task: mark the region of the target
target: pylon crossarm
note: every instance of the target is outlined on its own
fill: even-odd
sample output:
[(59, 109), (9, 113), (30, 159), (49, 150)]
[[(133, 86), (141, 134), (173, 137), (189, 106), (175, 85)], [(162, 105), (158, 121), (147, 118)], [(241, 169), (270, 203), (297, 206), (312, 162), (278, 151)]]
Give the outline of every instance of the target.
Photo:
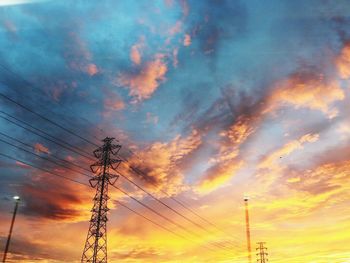
[(119, 175), (115, 174), (106, 173), (106, 177), (109, 183), (109, 184), (114, 185), (118, 179), (119, 177)]
[(119, 166), (122, 161), (123, 160), (117, 159), (110, 159), (109, 162), (109, 164), (113, 170), (116, 170)]
[(101, 159), (102, 155), (103, 149), (100, 147), (94, 151), (93, 152), (94, 156), (99, 159), (100, 157)]

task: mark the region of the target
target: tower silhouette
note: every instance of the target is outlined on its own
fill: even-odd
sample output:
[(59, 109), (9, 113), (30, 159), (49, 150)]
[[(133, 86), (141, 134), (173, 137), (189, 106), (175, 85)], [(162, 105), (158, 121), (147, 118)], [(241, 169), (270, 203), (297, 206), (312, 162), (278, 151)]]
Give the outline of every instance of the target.
[(258, 258), (257, 257), (257, 262), (260, 263), (267, 263), (268, 261), (268, 257), (267, 259), (268, 253), (266, 252), (267, 248), (264, 246), (265, 242), (258, 242), (259, 247), (255, 249), (260, 253), (258, 253), (256, 254)]
[(93, 178), (89, 180), (91, 187), (96, 188), (96, 193), (93, 201), (95, 202), (91, 211), (92, 213), (88, 232), (81, 260), (81, 263), (107, 263), (107, 215), (108, 209), (107, 205), (108, 195), (108, 184), (114, 185), (118, 178), (118, 175), (112, 174), (111, 175), (110, 170), (116, 170), (121, 162), (121, 160), (116, 158), (116, 159), (110, 158), (117, 155), (122, 145), (111, 144), (114, 138), (107, 137), (103, 140), (104, 144), (93, 152), (95, 157), (98, 159), (95, 163), (90, 166), (92, 172), (96, 174)]

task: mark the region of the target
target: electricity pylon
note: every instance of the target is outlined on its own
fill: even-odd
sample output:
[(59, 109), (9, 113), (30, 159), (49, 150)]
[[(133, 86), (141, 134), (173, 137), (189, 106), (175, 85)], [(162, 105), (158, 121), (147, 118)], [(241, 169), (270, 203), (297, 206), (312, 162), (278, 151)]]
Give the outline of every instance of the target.
[(84, 249), (81, 260), (82, 263), (107, 263), (107, 215), (108, 209), (107, 205), (108, 195), (108, 184), (114, 185), (118, 178), (118, 175), (109, 174), (110, 169), (116, 170), (121, 162), (121, 160), (111, 158), (112, 155), (117, 156), (120, 149), (121, 145), (112, 144), (113, 138), (106, 137), (103, 141), (104, 143), (102, 147), (100, 147), (93, 152), (98, 161), (90, 166), (92, 172), (96, 174), (93, 178), (89, 180), (91, 187), (96, 188), (96, 193), (94, 199), (94, 204), (91, 211), (92, 215)]
[(265, 242), (258, 242), (259, 247), (255, 249), (259, 251), (260, 252), (256, 254), (257, 256), (257, 262), (260, 263), (267, 263), (268, 261), (267, 257), (268, 255), (267, 251), (266, 253), (267, 248), (264, 246)]

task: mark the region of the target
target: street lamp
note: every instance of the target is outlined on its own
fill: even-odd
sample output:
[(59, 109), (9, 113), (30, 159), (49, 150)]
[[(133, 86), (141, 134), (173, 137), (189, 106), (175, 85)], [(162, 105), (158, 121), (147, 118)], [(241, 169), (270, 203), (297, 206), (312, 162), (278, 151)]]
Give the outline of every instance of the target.
[(5, 263), (6, 262), (6, 258), (10, 243), (12, 232), (16, 216), (19, 202), (20, 202), (20, 197), (18, 196), (14, 196), (13, 198), (15, 201), (15, 206), (13, 215), (10, 228), (8, 237), (4, 253), (3, 257), (3, 261), (1, 262)]

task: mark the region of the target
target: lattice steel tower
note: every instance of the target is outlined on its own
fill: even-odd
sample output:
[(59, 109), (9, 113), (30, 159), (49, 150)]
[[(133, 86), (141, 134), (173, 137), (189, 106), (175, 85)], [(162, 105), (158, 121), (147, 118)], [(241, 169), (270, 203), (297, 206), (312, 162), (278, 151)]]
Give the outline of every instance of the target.
[(90, 221), (90, 226), (88, 232), (84, 249), (81, 260), (82, 263), (107, 263), (107, 215), (108, 209), (107, 205), (108, 195), (108, 184), (114, 185), (118, 178), (118, 175), (114, 175), (110, 173), (110, 169), (116, 170), (122, 160), (110, 158), (117, 155), (122, 145), (111, 144), (114, 139), (107, 137), (103, 140), (104, 144), (93, 152), (98, 161), (90, 166), (92, 172), (96, 174), (93, 178), (89, 180), (91, 187), (96, 188), (96, 193), (94, 199), (94, 204), (92, 210), (91, 209), (92, 215)]
[(259, 247), (255, 249), (259, 251), (260, 252), (256, 254), (257, 256), (257, 262), (260, 263), (267, 263), (268, 261), (268, 257), (267, 259), (268, 253), (266, 252), (267, 248), (264, 246), (265, 242), (258, 242)]

